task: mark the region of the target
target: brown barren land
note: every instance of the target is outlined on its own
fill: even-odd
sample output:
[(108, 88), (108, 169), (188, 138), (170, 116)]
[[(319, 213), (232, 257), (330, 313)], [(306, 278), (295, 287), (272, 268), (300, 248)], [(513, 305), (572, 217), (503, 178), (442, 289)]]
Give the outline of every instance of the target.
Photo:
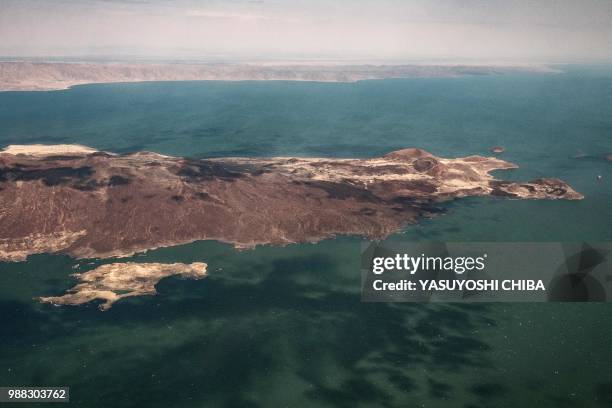
[(171, 157), (149, 152), (120, 155), (97, 151), (81, 146), (11, 146), (0, 153), (0, 261), (21, 261), (33, 253), (65, 253), (77, 258), (104, 258), (126, 256), (145, 250), (203, 240), (217, 240), (245, 248), (265, 244), (282, 245), (299, 242), (313, 242), (343, 234), (363, 236), (372, 239), (380, 239), (423, 217), (431, 216), (441, 211), (438, 203), (467, 196), (493, 196), (517, 199), (582, 199), (582, 195), (560, 180), (551, 178), (522, 182), (497, 181), (488, 173), (493, 170), (516, 168), (514, 164), (492, 157), (471, 156), (453, 159), (440, 158), (416, 148), (399, 150), (374, 159), (294, 158), (287, 157), (194, 159)]

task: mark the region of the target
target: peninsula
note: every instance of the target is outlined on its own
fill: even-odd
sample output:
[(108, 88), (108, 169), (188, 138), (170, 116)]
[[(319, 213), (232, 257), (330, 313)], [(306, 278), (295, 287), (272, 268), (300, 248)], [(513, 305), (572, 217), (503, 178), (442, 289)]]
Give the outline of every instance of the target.
[(392, 152), (378, 158), (366, 159), (302, 158), (285, 157), (200, 159), (173, 157), (147, 152), (120, 155), (79, 146), (34, 146), (10, 146), (0, 153), (0, 261), (23, 261), (29, 255), (39, 253), (62, 253), (78, 258), (103, 258), (127, 256), (138, 252), (201, 240), (216, 240), (247, 248), (265, 244), (284, 245), (299, 242), (314, 242), (342, 234), (381, 239), (424, 217), (439, 214), (441, 202), (468, 196), (492, 196), (519, 199), (582, 199), (581, 195), (560, 179), (546, 178), (525, 182), (498, 181), (489, 174), (491, 170), (516, 168), (514, 164), (492, 157), (473, 156), (451, 159), (437, 157), (421, 149), (411, 148)]

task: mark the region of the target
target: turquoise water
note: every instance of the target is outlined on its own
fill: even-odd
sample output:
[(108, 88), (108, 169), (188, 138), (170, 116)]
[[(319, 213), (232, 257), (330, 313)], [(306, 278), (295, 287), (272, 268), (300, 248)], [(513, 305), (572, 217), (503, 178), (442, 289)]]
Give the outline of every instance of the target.
[[(606, 304), (494, 304), (452, 305), (369, 304), (360, 302), (359, 239), (346, 237), (314, 244), (238, 252), (220, 243), (202, 242), (152, 251), (133, 258), (140, 262), (208, 262), (211, 276), (199, 282), (169, 277), (158, 284), (158, 296), (127, 299), (100, 313), (95, 306), (57, 307), (35, 303), (35, 296), (60, 294), (75, 283), (68, 275), (110, 261), (76, 261), (64, 256), (36, 255), (21, 263), (0, 264), (0, 385), (69, 385), (74, 407), (334, 406), (517, 407), (604, 407), (612, 405), (612, 309)], [(500, 178), (527, 179), (547, 176), (562, 178), (587, 197), (582, 202), (469, 199), (449, 203), (446, 214), (407, 229), (401, 238), (458, 241), (612, 241), (612, 164), (602, 158), (612, 151), (612, 67), (573, 67), (559, 75), (476, 76), (460, 78), (368, 81), (352, 84), (285, 82), (190, 82), (86, 85), (63, 91), (0, 93), (0, 145), (15, 143), (78, 143), (118, 152), (150, 150), (166, 154), (197, 156), (260, 156), (283, 155), (346, 157), (372, 157), (400, 148), (416, 146), (445, 157), (487, 153), (492, 145), (507, 147), (502, 157), (519, 165), (520, 169), (496, 173)]]

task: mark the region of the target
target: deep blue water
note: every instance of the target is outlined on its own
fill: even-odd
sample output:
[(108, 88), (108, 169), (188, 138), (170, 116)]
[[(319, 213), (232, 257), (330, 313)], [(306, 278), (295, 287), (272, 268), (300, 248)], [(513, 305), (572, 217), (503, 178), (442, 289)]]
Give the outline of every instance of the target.
[[(136, 255), (135, 261), (208, 262), (211, 276), (199, 282), (169, 278), (158, 284), (158, 296), (123, 300), (104, 313), (92, 306), (58, 307), (37, 304), (33, 297), (60, 293), (74, 284), (68, 274), (102, 263), (78, 262), (64, 256), (37, 255), (25, 262), (0, 265), (0, 385), (71, 385), (73, 400), (83, 407), (262, 406), (604, 407), (612, 405), (612, 311), (607, 304), (511, 304), (441, 305), (370, 304), (360, 303), (359, 238), (342, 238), (321, 243), (238, 252), (225, 245), (207, 241)], [(288, 156), (372, 157), (405, 147), (420, 147), (442, 157), (487, 154), (491, 146), (505, 146), (502, 158), (519, 164), (518, 170), (496, 172), (497, 177), (511, 179), (561, 177), (586, 196), (582, 201), (522, 201), (475, 198), (450, 203), (445, 214), (406, 229), (403, 238), (449, 241), (612, 241), (612, 164), (603, 158), (612, 151), (612, 67), (567, 67), (566, 74), (483, 76), (457, 78), (367, 81), (351, 84), (292, 82), (179, 82), (85, 85), (58, 92), (0, 92), (0, 146), (17, 143), (77, 143), (117, 152), (149, 150), (171, 155), (208, 156)]]

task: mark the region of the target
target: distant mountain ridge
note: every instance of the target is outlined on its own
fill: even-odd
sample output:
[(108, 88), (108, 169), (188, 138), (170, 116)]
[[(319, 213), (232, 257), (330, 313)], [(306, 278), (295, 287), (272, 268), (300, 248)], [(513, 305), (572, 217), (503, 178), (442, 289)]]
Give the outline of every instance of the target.
[(246, 80), (272, 80), (334, 82), (354, 82), (362, 80), (397, 78), (449, 77), (469, 75), (484, 75), (518, 73), (556, 73), (561, 72), (547, 66), (537, 65), (501, 66), (469, 65), (265, 65), (243, 64), (222, 64), (204, 63), (200, 64), (166, 63), (89, 63), (25, 62), (0, 62), (0, 91), (40, 91), (66, 89), (75, 85), (94, 83), (134, 82), (151, 81), (186, 81), (209, 80), (239, 81)]

